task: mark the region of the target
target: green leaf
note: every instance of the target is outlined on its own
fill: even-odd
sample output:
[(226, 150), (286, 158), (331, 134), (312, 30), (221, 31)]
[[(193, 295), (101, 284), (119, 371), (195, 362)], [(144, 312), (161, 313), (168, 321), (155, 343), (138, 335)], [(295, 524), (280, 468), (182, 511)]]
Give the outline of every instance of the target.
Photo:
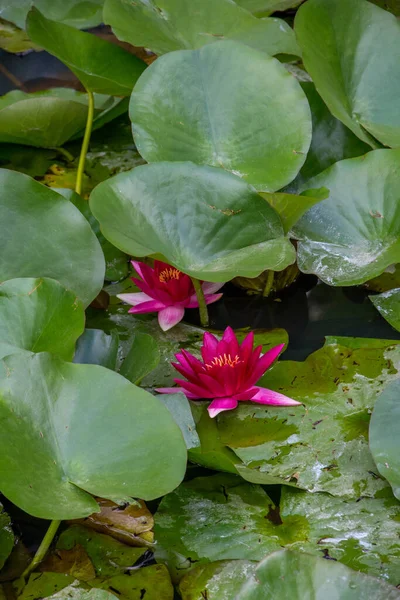
[(48, 277), (58, 280), (61, 284), (75, 293), (86, 306), (94, 299), (102, 288), (104, 276), (104, 258), (99, 244), (88, 223), (74, 206), (60, 195), (21, 173), (0, 169), (0, 281), (23, 277)]
[(71, 550), (77, 545), (83, 547), (87, 553), (94, 567), (98, 577), (106, 578), (114, 576), (119, 574), (129, 567), (133, 566), (148, 549), (145, 547), (135, 547), (124, 544), (109, 535), (102, 534), (83, 526), (75, 525), (62, 532), (57, 543), (57, 549), (66, 550)]
[[(6, 52), (15, 53), (25, 52), (32, 49), (38, 49), (29, 39), (25, 31), (17, 27), (12, 23), (0, 17), (0, 48), (5, 50)], [(0, 15), (1, 13), (1, 0), (0, 1)]]
[(53, 600), (115, 600), (119, 597), (109, 591), (103, 590), (94, 590), (96, 589), (86, 590), (82, 589), (76, 581), (74, 583), (65, 588), (49, 597)]
[(99, 586), (112, 592), (118, 591), (118, 597), (122, 600), (140, 600), (144, 598), (146, 600), (173, 600), (174, 596), (174, 591), (168, 571), (165, 565), (161, 564), (156, 564), (129, 572), (129, 575), (119, 575), (108, 579), (100, 583), (96, 580), (91, 582), (93, 586)]
[(400, 412), (399, 391), (399, 383), (396, 381), (386, 388), (377, 401), (372, 414), (369, 431), (369, 439), (370, 449), (380, 474), (389, 482), (392, 487), (394, 495), (400, 500), (400, 465), (399, 442)]
[[(344, 338), (340, 345), (331, 343), (309, 356), (305, 362), (280, 361), (260, 380), (259, 385), (275, 390), (304, 403), (304, 407), (289, 409), (266, 407), (252, 403), (241, 403), (235, 411), (219, 415), (215, 420), (216, 434), (200, 426), (198, 416), (195, 424), (203, 448), (210, 444), (209, 436), (218, 443), (213, 455), (202, 454), (202, 465), (220, 469), (220, 456), (225, 448), (235, 452), (237, 459), (231, 461), (243, 478), (255, 483), (270, 484), (284, 483), (306, 489), (312, 492), (323, 491), (348, 498), (357, 498), (361, 496), (373, 496), (388, 485), (376, 473), (376, 468), (368, 447), (368, 430), (370, 415), (377, 397), (391, 381), (399, 377), (400, 348), (395, 341), (375, 340), (371, 347), (363, 340), (352, 349), (352, 340)], [(198, 411), (202, 410), (206, 421), (206, 402), (197, 402)]]
[(108, 240), (123, 251), (134, 256), (163, 255), (166, 260), (184, 272), (199, 279), (210, 281), (226, 281), (238, 275), (256, 277), (265, 269), (281, 270), (293, 262), (295, 257), (294, 248), (284, 234), (279, 216), (253, 189), (240, 179), (219, 169), (187, 163), (160, 163), (141, 166), (99, 184), (91, 194), (90, 203), (91, 210), (99, 222), (103, 233)]
[(195, 567), (183, 577), (179, 584), (179, 591), (183, 600), (217, 600), (232, 600), (236, 592), (255, 570), (257, 563), (244, 560), (235, 560), (233, 561), (219, 561)]
[(330, 191), (330, 197), (310, 209), (297, 223), (292, 232), (294, 237), (299, 240), (298, 249), (298, 266), (303, 272), (314, 273), (329, 285), (352, 285), (359, 284), (379, 275), (389, 266), (400, 261), (400, 206), (397, 201), (400, 182), (400, 172), (398, 168), (400, 157), (400, 150), (375, 150), (362, 157), (340, 161), (319, 175), (307, 182), (307, 187), (317, 188), (326, 186)]
[(398, 581), (400, 518), (400, 503), (389, 495), (382, 498), (359, 498), (351, 501), (333, 497), (328, 494), (312, 494), (283, 486), (280, 508), (274, 506), (261, 486), (249, 484), (232, 475), (219, 474), (209, 477), (201, 477), (181, 484), (177, 489), (162, 500), (155, 516), (156, 558), (166, 562), (174, 579), (178, 579), (194, 566), (198, 567), (217, 560), (260, 560), (270, 553), (286, 548), (340, 561), (349, 567), (374, 576), (379, 576), (396, 585)]
[(36, 600), (39, 598), (45, 598), (50, 597), (71, 585), (74, 581), (74, 577), (60, 573), (33, 573), (29, 578), (27, 584), (23, 588), (20, 595), (18, 595), (19, 600)]
[(29, 13), (27, 19), (27, 32), (32, 41), (40, 46), (66, 64), (88, 90), (95, 92), (121, 96), (126, 96), (130, 94), (134, 85), (146, 66), (144, 62), (120, 47), (88, 33), (82, 32), (64, 24), (48, 19), (34, 7)]
[(299, 83), (276, 59), (231, 41), (226, 41), (199, 49), (174, 52), (160, 58), (152, 64), (139, 80), (131, 96), (130, 114), (135, 142), (139, 152), (147, 162), (190, 160), (199, 164), (221, 167), (232, 172), (262, 191), (274, 192), (292, 181), (304, 163), (311, 139), (311, 118), (309, 105)]
[(339, 119), (362, 140), (373, 147), (378, 147), (375, 138), (385, 145), (395, 147), (400, 146), (400, 116), (397, 100), (400, 94), (400, 32), (397, 20), (393, 15), (364, 0), (309, 0), (298, 11), (295, 22), (295, 29), (298, 41), (303, 51), (303, 61), (315, 84), (318, 91), (334, 116)]
[(25, 28), (25, 23), (28, 12), (33, 5), (51, 19), (82, 29), (94, 27), (102, 23), (102, 10), (103, 0), (63, 0), (0, 0), (0, 17), (14, 23), (21, 28)]
[(9, 517), (3, 508), (3, 506), (0, 502), (0, 569), (2, 569), (6, 560), (10, 555), (14, 545), (14, 535), (11, 526), (11, 521)]
[(369, 297), (371, 301), (383, 317), (389, 322), (392, 327), (398, 331), (400, 331), (400, 288), (396, 288), (378, 295), (370, 296)]
[(13, 352), (23, 349), (33, 352), (49, 352), (57, 355), (66, 360), (71, 360), (74, 354), (75, 342), (84, 330), (85, 315), (83, 306), (74, 293), (67, 290), (55, 280), (43, 278), (23, 278), (10, 280), (0, 284), (0, 358), (10, 353), (13, 346)]
[(301, 86), (306, 95), (310, 105), (312, 118), (312, 137), (310, 149), (305, 162), (296, 178), (289, 186), (290, 191), (296, 191), (300, 186), (305, 186), (310, 178), (317, 175), (338, 161), (363, 155), (371, 150), (370, 146), (363, 142), (339, 120), (333, 116), (321, 98), (312, 82), (302, 82)]
[(129, 3), (122, 0), (106, 0), (104, 7), (104, 22), (112, 27), (115, 34), (119, 39), (137, 46), (145, 46), (157, 54), (162, 54), (181, 49), (195, 49), (220, 40), (235, 40), (270, 54), (288, 54), (301, 55), (292, 29), (281, 19), (258, 19), (235, 3), (229, 0), (191, 0), (189, 11), (186, 0), (157, 0), (150, 3), (145, 0)]
[(284, 11), (291, 8), (295, 8), (305, 0), (236, 0), (236, 3), (254, 14), (258, 16), (267, 16), (271, 14), (276, 11)]
[(114, 331), (109, 335), (100, 330), (94, 329), (86, 329), (77, 341), (76, 350), (73, 362), (80, 364), (93, 364), (102, 366), (115, 371), (117, 361), (118, 345), (119, 339), (118, 334)]
[(160, 353), (157, 342), (151, 335), (143, 333), (136, 333), (133, 338), (132, 345), (121, 366), (120, 373), (132, 383), (139, 384), (143, 378), (156, 368), (160, 361)]
[(96, 365), (80, 365), (67, 363), (46, 353), (29, 356), (16, 354), (5, 358), (1, 365), (0, 392), (0, 417), (5, 427), (0, 442), (0, 472), (2, 491), (13, 503), (34, 516), (50, 519), (68, 519), (84, 517), (98, 510), (97, 504), (90, 494), (119, 501), (132, 497), (153, 499), (171, 491), (182, 480), (186, 465), (186, 448), (180, 431), (165, 407), (150, 394), (133, 385), (116, 373)]
[(303, 600), (308, 597), (317, 600), (378, 600), (398, 600), (400, 596), (400, 591), (381, 580), (372, 578), (350, 569), (339, 563), (305, 554), (286, 550), (282, 550), (269, 556), (262, 561), (236, 596), (234, 600), (264, 600), (268, 598), (290, 598), (294, 600)]
[[(23, 144), (39, 147), (50, 148), (61, 146), (84, 128), (86, 122), (88, 106), (87, 101), (87, 94), (66, 88), (54, 88), (49, 90), (31, 93), (26, 93), (19, 90), (14, 90), (0, 97), (0, 142), (4, 143)], [(96, 116), (108, 111), (115, 101), (107, 95), (96, 95), (95, 102), (95, 112)]]
[(40, 149), (32, 147), (14, 144), (6, 144), (0, 143), (0, 167), (24, 173), (32, 177), (42, 177), (55, 162), (58, 152), (57, 150)]
[(329, 197), (329, 190), (322, 188), (318, 190), (309, 190), (301, 195), (290, 194), (286, 193), (259, 193), (278, 213), (282, 221), (285, 233), (289, 233), (291, 229), (304, 214), (314, 205)]
[(196, 431), (196, 427), (188, 399), (186, 397), (183, 393), (177, 393), (175, 394), (160, 394), (158, 398), (168, 409), (181, 430), (188, 450), (200, 447), (200, 442), (199, 437)]

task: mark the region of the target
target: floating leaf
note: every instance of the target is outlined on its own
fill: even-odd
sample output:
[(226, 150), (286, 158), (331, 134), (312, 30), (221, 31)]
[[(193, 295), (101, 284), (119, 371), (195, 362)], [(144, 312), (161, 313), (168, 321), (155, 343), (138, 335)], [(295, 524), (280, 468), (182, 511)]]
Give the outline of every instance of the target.
[(400, 288), (396, 288), (375, 296), (370, 296), (370, 299), (382, 316), (389, 322), (392, 327), (398, 331), (400, 331)]
[(0, 169), (0, 281), (23, 277), (48, 277), (58, 280), (61, 284), (75, 293), (85, 306), (93, 300), (102, 288), (104, 276), (104, 258), (99, 244), (87, 221), (69, 201), (27, 176), (16, 172)]
[(0, 284), (0, 357), (22, 349), (34, 352), (42, 352), (46, 351), (57, 355), (66, 360), (72, 360), (76, 341), (83, 331), (85, 319), (83, 306), (74, 293), (67, 290), (55, 280), (42, 278), (24, 278), (11, 280)]
[(195, 567), (187, 574), (183, 577), (179, 584), (179, 591), (183, 600), (217, 600), (232, 600), (234, 595), (244, 582), (249, 578), (256, 568), (257, 563), (243, 560), (236, 560), (232, 561), (219, 561)]
[(398, 191), (400, 183), (400, 172), (398, 168), (400, 157), (400, 150), (375, 150), (362, 157), (340, 161), (319, 175), (307, 182), (307, 187), (317, 188), (325, 187), (330, 190), (329, 198), (312, 207), (295, 225), (292, 232), (295, 238), (299, 240), (298, 249), (298, 266), (303, 272), (314, 273), (330, 285), (353, 285), (362, 283), (380, 274), (390, 265), (400, 261), (400, 206), (398, 202)]
[(21, 594), (17, 597), (21, 600), (36, 600), (39, 598), (45, 598), (50, 597), (73, 583), (75, 578), (69, 575), (58, 573), (50, 573), (34, 573), (30, 576), (26, 586), (22, 589)]
[(78, 546), (83, 547), (95, 567), (96, 575), (103, 578), (111, 577), (119, 574), (128, 568), (133, 566), (143, 555), (147, 549), (146, 547), (135, 547), (124, 544), (108, 535), (102, 534), (86, 527), (75, 525), (62, 532), (57, 543), (57, 549), (62, 550), (72, 550)]
[(146, 66), (144, 62), (120, 47), (88, 33), (82, 32), (71, 27), (47, 18), (37, 8), (32, 8), (27, 17), (27, 32), (32, 41), (40, 46), (66, 64), (89, 91), (120, 96), (126, 96), (130, 94), (136, 81)]
[(298, 11), (295, 22), (296, 35), (303, 52), (303, 61), (315, 84), (318, 91), (334, 116), (339, 119), (362, 140), (373, 147), (378, 147), (375, 138), (385, 145), (393, 147), (400, 147), (400, 116), (397, 101), (400, 91), (400, 33), (397, 20), (393, 15), (364, 0), (309, 0)]
[(139, 167), (99, 184), (91, 194), (90, 203), (91, 210), (100, 223), (103, 233), (108, 240), (122, 250), (134, 256), (163, 255), (168, 262), (192, 276), (209, 281), (226, 281), (238, 275), (253, 277), (266, 269), (281, 270), (294, 261), (294, 248), (284, 234), (279, 216), (252, 188), (238, 178), (219, 169), (187, 163), (159, 163)]
[(278, 213), (282, 221), (286, 233), (289, 233), (292, 228), (303, 215), (313, 206), (329, 196), (329, 190), (322, 188), (319, 190), (310, 190), (299, 195), (284, 193), (259, 193)]
[(178, 579), (194, 566), (198, 567), (217, 560), (260, 560), (270, 553), (285, 547), (317, 556), (335, 559), (350, 567), (375, 576), (379, 576), (394, 584), (398, 581), (400, 518), (400, 505), (393, 497), (373, 498), (360, 498), (349, 501), (319, 493), (312, 494), (283, 486), (280, 508), (275, 507), (261, 486), (247, 483), (232, 475), (219, 474), (209, 477), (201, 477), (181, 484), (177, 489), (162, 500), (155, 516), (156, 556), (161, 560), (166, 561), (173, 576)]
[(392, 487), (394, 495), (400, 500), (400, 470), (399, 439), (400, 417), (399, 385), (397, 381), (386, 388), (377, 401), (372, 414), (369, 431), (369, 437), (370, 449), (380, 474), (387, 479)]
[(272, 554), (261, 562), (237, 595), (234, 600), (264, 600), (268, 598), (290, 597), (294, 600), (303, 600), (307, 598), (345, 600), (398, 600), (400, 596), (400, 591), (379, 579), (374, 579), (358, 572), (350, 569), (339, 563), (305, 554), (285, 550)]
[(96, 589), (87, 590), (81, 589), (75, 581), (74, 583), (58, 592), (50, 597), (53, 600), (115, 600), (119, 597), (106, 590), (94, 590)]
[(76, 350), (73, 362), (81, 364), (93, 364), (102, 366), (115, 371), (117, 361), (118, 345), (119, 339), (117, 333), (113, 331), (110, 335), (100, 330), (94, 329), (86, 329), (77, 341)]
[(11, 526), (11, 521), (8, 515), (3, 509), (3, 506), (0, 502), (0, 569), (2, 569), (6, 560), (9, 556), (13, 548), (14, 544), (14, 535)]
[(142, 379), (157, 367), (160, 361), (160, 352), (156, 340), (148, 334), (142, 333), (136, 333), (133, 338), (132, 345), (121, 366), (120, 373), (130, 381), (138, 385)]
[(102, 23), (102, 7), (104, 0), (68, 0), (66, 3), (65, 0), (0, 0), (0, 17), (14, 23), (20, 28), (24, 28), (27, 15), (32, 5), (47, 15), (49, 19), (61, 22), (71, 26), (83, 29), (94, 27)]
[(304, 163), (311, 139), (311, 117), (308, 102), (298, 82), (277, 60), (255, 50), (230, 41), (210, 45), (198, 50), (174, 52), (160, 58), (152, 64), (139, 80), (131, 96), (130, 114), (135, 142), (141, 155), (147, 162), (191, 160), (196, 163), (222, 167), (241, 177), (259, 190), (273, 192), (292, 181)]
[(56, 549), (52, 554), (48, 555), (44, 561), (40, 565), (40, 571), (44, 572), (61, 573), (70, 575), (81, 581), (88, 582), (96, 577), (96, 573), (92, 563), (84, 547), (77, 543), (71, 550)]
[(161, 564), (157, 564), (135, 570), (130, 572), (130, 575), (121, 575), (115, 576), (100, 583), (96, 580), (91, 584), (103, 588), (118, 594), (118, 598), (122, 600), (173, 600), (174, 596), (174, 591), (168, 571), (165, 565)]
[(104, 7), (104, 22), (112, 27), (114, 32), (119, 39), (134, 45), (149, 48), (157, 54), (162, 54), (181, 49), (195, 49), (220, 40), (236, 40), (272, 55), (281, 53), (299, 55), (300, 52), (292, 30), (282, 19), (258, 19), (235, 3), (228, 0), (191, 0), (190, 11), (185, 0), (158, 0), (150, 4), (145, 0), (129, 3), (122, 0), (106, 0)]
[(200, 447), (200, 442), (199, 437), (196, 431), (196, 425), (191, 410), (189, 401), (183, 393), (178, 393), (174, 394), (160, 394), (158, 398), (168, 409), (178, 425), (179, 425), (186, 443), (188, 450)]
[(0, 390), (0, 416), (4, 425), (4, 434), (0, 441), (0, 468), (2, 493), (29, 514), (48, 519), (69, 519), (87, 516), (99, 508), (90, 494), (116, 500), (134, 497), (153, 499), (171, 491), (183, 477), (186, 465), (186, 448), (180, 431), (165, 407), (150, 394), (133, 385), (116, 373), (99, 366), (66, 363), (46, 353), (28, 356), (16, 354), (5, 358), (1, 365)]
[(216, 420), (217, 432), (210, 432), (206, 423), (201, 427), (206, 414), (206, 403), (196, 403), (197, 411), (203, 411), (203, 417), (196, 416), (196, 428), (203, 448), (210, 444), (209, 435), (216, 446), (210, 457), (205, 453), (200, 455), (202, 465), (227, 470), (220, 462), (223, 448), (233, 450), (240, 460), (232, 460), (234, 466), (245, 479), (257, 483), (269, 484), (284, 483), (303, 488), (313, 492), (322, 491), (345, 497), (373, 496), (387, 484), (376, 474), (376, 468), (368, 447), (368, 427), (371, 412), (377, 397), (392, 380), (399, 377), (400, 348), (395, 341), (375, 340), (371, 346), (363, 339), (353, 347), (350, 339), (342, 338), (337, 345), (329, 339), (326, 346), (309, 356), (305, 362), (280, 361), (259, 381), (260, 385), (280, 392), (304, 403), (305, 409), (290, 410), (243, 403), (232, 413), (219, 415)]

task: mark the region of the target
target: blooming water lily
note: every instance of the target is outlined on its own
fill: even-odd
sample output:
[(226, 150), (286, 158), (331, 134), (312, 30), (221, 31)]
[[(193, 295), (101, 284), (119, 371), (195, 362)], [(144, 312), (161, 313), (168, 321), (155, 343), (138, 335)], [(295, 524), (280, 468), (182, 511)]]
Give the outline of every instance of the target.
[(234, 409), (238, 406), (238, 401), (249, 401), (261, 404), (277, 406), (294, 406), (300, 403), (280, 393), (254, 385), (278, 357), (285, 344), (277, 345), (261, 356), (262, 345), (253, 349), (254, 339), (254, 333), (249, 333), (240, 345), (232, 328), (228, 327), (225, 331), (221, 341), (207, 331), (204, 335), (203, 344), (201, 349), (202, 361), (185, 350), (175, 355), (179, 363), (172, 363), (176, 370), (187, 379), (174, 379), (180, 387), (162, 388), (156, 390), (161, 393), (174, 393), (181, 391), (190, 399), (213, 399), (208, 408), (209, 416), (214, 417), (221, 412)]
[[(167, 331), (181, 321), (184, 315), (185, 308), (197, 308), (199, 305), (191, 278), (177, 269), (166, 263), (155, 260), (153, 268), (143, 262), (131, 261), (140, 278), (131, 279), (142, 292), (121, 294), (117, 297), (134, 307), (127, 312), (137, 314), (158, 312), (158, 321), (163, 331)], [(203, 282), (202, 287), (206, 304), (214, 303), (222, 297), (222, 293), (215, 294), (224, 284)]]

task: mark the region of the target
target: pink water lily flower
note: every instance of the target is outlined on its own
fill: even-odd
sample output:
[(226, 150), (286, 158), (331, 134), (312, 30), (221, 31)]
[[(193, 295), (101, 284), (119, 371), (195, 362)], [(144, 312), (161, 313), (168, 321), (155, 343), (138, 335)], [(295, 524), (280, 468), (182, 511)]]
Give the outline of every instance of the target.
[(258, 346), (253, 351), (254, 333), (249, 333), (240, 345), (232, 328), (228, 327), (225, 331), (221, 341), (207, 331), (204, 335), (201, 351), (203, 362), (184, 350), (175, 355), (179, 363), (172, 363), (175, 368), (187, 380), (177, 379), (173, 380), (181, 387), (161, 388), (156, 391), (163, 393), (174, 393), (181, 391), (190, 399), (213, 399), (208, 408), (209, 415), (213, 418), (221, 412), (234, 409), (238, 406), (238, 401), (249, 401), (261, 404), (279, 406), (294, 406), (300, 403), (280, 393), (254, 385), (278, 357), (285, 344), (278, 345), (261, 355), (262, 346)]
[[(163, 331), (167, 331), (181, 321), (184, 315), (185, 308), (195, 308), (199, 306), (191, 278), (177, 269), (168, 264), (155, 260), (153, 268), (143, 262), (131, 261), (140, 278), (131, 279), (142, 292), (118, 294), (118, 298), (133, 306), (128, 312), (135, 314), (158, 312), (158, 321)], [(206, 304), (214, 303), (222, 297), (222, 293), (215, 294), (224, 284), (203, 282), (202, 287), (204, 293)]]

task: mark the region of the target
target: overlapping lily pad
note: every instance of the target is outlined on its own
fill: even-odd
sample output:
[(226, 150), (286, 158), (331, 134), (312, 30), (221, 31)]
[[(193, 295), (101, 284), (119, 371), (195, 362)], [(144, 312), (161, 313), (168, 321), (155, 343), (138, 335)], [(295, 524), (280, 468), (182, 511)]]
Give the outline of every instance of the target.
[(47, 15), (48, 18), (61, 22), (74, 27), (85, 29), (99, 25), (102, 21), (102, 10), (103, 0), (69, 0), (66, 2), (63, 0), (0, 0), (0, 17), (14, 23), (20, 28), (24, 28), (27, 15), (32, 5)]
[(265, 16), (271, 14), (276, 11), (284, 11), (288, 9), (293, 8), (300, 4), (305, 0), (237, 0), (237, 4), (248, 10), (254, 14), (258, 16)]
[[(84, 128), (86, 123), (88, 107), (87, 95), (72, 89), (64, 88), (54, 88), (49, 90), (31, 93), (26, 93), (19, 90), (12, 91), (0, 98), (0, 142), (4, 143), (25, 144), (38, 147), (51, 148), (61, 146)], [(95, 94), (95, 116), (104, 114), (102, 122), (107, 122), (106, 115), (113, 107), (118, 106), (118, 101), (108, 96)]]
[(264, 600), (268, 598), (289, 597), (295, 600), (303, 600), (307, 598), (315, 598), (315, 600), (323, 600), (327, 598), (342, 600), (398, 600), (400, 596), (400, 591), (381, 580), (369, 577), (348, 568), (338, 563), (304, 554), (283, 550), (268, 557), (260, 563), (254, 573), (244, 585), (234, 600)]
[(199, 567), (217, 560), (242, 560), (257, 561), (269, 554), (284, 547), (322, 557), (335, 559), (352, 568), (374, 576), (380, 576), (396, 586), (400, 553), (398, 542), (400, 530), (400, 505), (393, 497), (379, 498), (362, 498), (350, 501), (335, 498), (328, 494), (311, 494), (283, 487), (280, 509), (274, 505), (261, 486), (246, 483), (232, 475), (219, 474), (211, 477), (201, 477), (185, 483), (163, 499), (155, 516), (155, 532), (158, 543), (156, 553), (160, 560), (166, 560), (174, 578), (179, 579), (194, 566)]
[(104, 258), (99, 244), (87, 221), (71, 203), (60, 195), (21, 173), (0, 169), (0, 281), (24, 277), (46, 277), (56, 279), (64, 286), (75, 293), (85, 306), (91, 302), (102, 288), (104, 277)]
[(312, 207), (297, 223), (292, 231), (295, 238), (299, 240), (298, 249), (298, 264), (301, 271), (318, 275), (322, 280), (331, 285), (352, 285), (359, 284), (379, 275), (389, 266), (400, 261), (400, 208), (398, 192), (400, 181), (400, 150), (376, 150), (361, 157), (340, 161), (305, 184), (307, 188), (327, 187), (330, 191), (329, 198)]
[(10, 280), (0, 284), (0, 357), (17, 352), (21, 349), (33, 352), (41, 352), (46, 351), (57, 355), (66, 360), (71, 360), (74, 353), (75, 343), (78, 338), (83, 332), (85, 319), (83, 306), (74, 293), (67, 290), (55, 280), (43, 278), (23, 278)]
[(311, 140), (311, 117), (308, 102), (298, 82), (276, 59), (232, 41), (226, 41), (199, 49), (171, 53), (152, 64), (139, 80), (131, 96), (130, 114), (135, 142), (140, 153), (147, 162), (191, 160), (196, 163), (220, 167), (232, 172), (262, 191), (276, 191), (292, 181), (304, 163)]
[(150, 3), (145, 0), (129, 3), (122, 0), (106, 0), (104, 7), (104, 22), (112, 27), (114, 32), (119, 39), (137, 46), (145, 46), (160, 55), (176, 50), (198, 48), (216, 41), (229, 39), (238, 41), (273, 55), (281, 53), (299, 55), (300, 51), (291, 28), (282, 19), (257, 19), (249, 12), (230, 0), (191, 0), (190, 7), (185, 0), (154, 0)]
[(120, 174), (98, 185), (92, 193), (90, 199), (91, 210), (99, 222), (103, 233), (108, 240), (123, 251), (134, 256), (161, 255), (170, 263), (189, 275), (208, 281), (226, 281), (238, 275), (254, 277), (266, 269), (281, 270), (293, 262), (295, 257), (294, 248), (286, 237), (278, 214), (253, 189), (240, 179), (220, 169), (186, 163), (160, 163), (138, 167), (128, 172)]
[(194, 567), (188, 574), (183, 577), (179, 584), (179, 591), (183, 600), (212, 600), (231, 600), (242, 585), (252, 574), (256, 570), (257, 562), (242, 560), (234, 560), (232, 561), (219, 561)]
[(400, 391), (399, 382), (395, 381), (391, 385), (387, 387), (379, 398), (376, 404), (372, 415), (369, 432), (369, 436), (370, 448), (380, 474), (389, 481), (395, 495), (400, 501), (400, 467), (399, 444), (400, 412)]
[(110, 335), (99, 329), (86, 329), (77, 341), (75, 354), (73, 362), (80, 364), (96, 364), (110, 369), (115, 370), (117, 362), (118, 347), (119, 339), (117, 332), (113, 330)]
[(199, 426), (205, 419), (205, 407), (203, 403), (196, 403), (196, 412), (203, 409), (204, 417), (196, 417), (198, 434), (206, 449), (210, 443), (209, 435), (213, 441), (214, 449), (212, 454), (196, 452), (191, 458), (196, 462), (196, 453), (200, 454), (200, 464), (227, 471), (224, 449), (233, 450), (240, 460), (231, 461), (242, 477), (252, 482), (266, 484), (285, 483), (312, 491), (325, 491), (335, 495), (350, 498), (373, 496), (388, 485), (379, 475), (368, 447), (368, 427), (371, 412), (377, 397), (391, 381), (399, 377), (400, 350), (396, 342), (377, 340), (370, 346), (367, 341), (359, 340), (353, 346), (351, 339), (342, 338), (339, 344), (329, 343), (322, 349), (309, 356), (305, 362), (279, 361), (258, 383), (304, 403), (304, 408), (286, 409), (260, 406), (250, 403), (241, 403), (237, 410), (217, 416), (217, 430), (211, 436), (206, 426)]
[(371, 301), (385, 319), (398, 331), (400, 331), (400, 288), (396, 288), (375, 296), (370, 296)]
[(374, 137), (385, 146), (396, 147), (400, 146), (400, 115), (397, 101), (400, 91), (400, 33), (397, 20), (392, 14), (364, 0), (308, 0), (298, 11), (295, 22), (296, 35), (303, 52), (303, 61), (317, 88), (333, 115), (339, 119), (357, 135), (360, 139), (374, 147), (379, 147)]
[(17, 354), (5, 358), (1, 364), (0, 387), (1, 404), (0, 409), (4, 430), (1, 438), (0, 471), (2, 492), (15, 504), (30, 514), (46, 519), (67, 519), (85, 517), (99, 509), (91, 494), (119, 501), (132, 497), (151, 499), (169, 492), (182, 480), (186, 465), (186, 448), (181, 432), (164, 406), (151, 395), (110, 370), (94, 365), (80, 365), (68, 363), (46, 353), (28, 356)]
[(126, 96), (130, 94), (136, 81), (146, 66), (144, 62), (120, 47), (88, 33), (82, 32), (62, 23), (57, 22), (47, 18), (34, 7), (29, 13), (27, 19), (27, 31), (30, 38), (37, 44), (55, 56), (71, 69), (87, 89), (93, 92), (122, 96)]

